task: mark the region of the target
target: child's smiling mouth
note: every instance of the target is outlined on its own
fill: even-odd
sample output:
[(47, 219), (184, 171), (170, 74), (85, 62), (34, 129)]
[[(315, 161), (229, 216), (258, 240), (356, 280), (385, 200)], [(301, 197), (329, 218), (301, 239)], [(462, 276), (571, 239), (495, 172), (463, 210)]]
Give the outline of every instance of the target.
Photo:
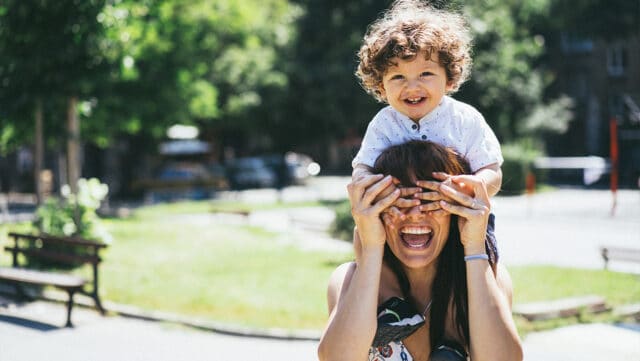
[(403, 101), (411, 105), (415, 105), (419, 104), (425, 100), (427, 98), (423, 97), (414, 97), (410, 98), (407, 98)]

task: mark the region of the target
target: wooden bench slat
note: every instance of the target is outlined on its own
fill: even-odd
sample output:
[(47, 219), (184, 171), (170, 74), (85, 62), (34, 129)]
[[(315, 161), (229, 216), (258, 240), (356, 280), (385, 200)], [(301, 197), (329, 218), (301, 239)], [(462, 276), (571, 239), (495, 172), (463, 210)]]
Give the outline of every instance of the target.
[(52, 251), (38, 249), (26, 248), (5, 247), (5, 250), (12, 252), (18, 252), (23, 254), (40, 258), (54, 260), (62, 262), (71, 263), (78, 262), (96, 264), (101, 262), (100, 257), (91, 255), (75, 255)]
[(10, 232), (9, 235), (10, 237), (17, 238), (33, 240), (41, 240), (44, 242), (57, 243), (73, 245), (78, 245), (99, 248), (104, 248), (108, 246), (103, 243), (91, 240), (87, 240), (79, 238), (69, 237), (64, 237), (45, 235), (22, 234), (20, 233)]
[(604, 255), (605, 253), (607, 257), (620, 259), (623, 258), (632, 260), (636, 260), (640, 261), (640, 249), (624, 248), (608, 247), (604, 247), (600, 250)]
[(20, 268), (14, 268), (0, 267), (0, 279), (8, 280), (40, 285), (51, 285), (65, 289), (76, 288), (80, 288), (88, 282), (81, 277), (73, 275), (49, 272), (44, 272)]
[(601, 254), (604, 261), (604, 268), (607, 269), (609, 261), (622, 261), (640, 263), (640, 248), (633, 248), (610, 246), (604, 246), (600, 248)]

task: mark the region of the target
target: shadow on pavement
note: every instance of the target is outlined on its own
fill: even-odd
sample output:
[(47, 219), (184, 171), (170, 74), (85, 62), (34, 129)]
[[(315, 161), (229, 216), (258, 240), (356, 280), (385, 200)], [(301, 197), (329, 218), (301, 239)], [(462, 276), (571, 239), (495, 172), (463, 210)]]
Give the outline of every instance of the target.
[(18, 326), (28, 328), (39, 331), (45, 332), (52, 331), (60, 329), (60, 327), (45, 323), (26, 319), (7, 315), (0, 315), (0, 322), (4, 322), (12, 324)]

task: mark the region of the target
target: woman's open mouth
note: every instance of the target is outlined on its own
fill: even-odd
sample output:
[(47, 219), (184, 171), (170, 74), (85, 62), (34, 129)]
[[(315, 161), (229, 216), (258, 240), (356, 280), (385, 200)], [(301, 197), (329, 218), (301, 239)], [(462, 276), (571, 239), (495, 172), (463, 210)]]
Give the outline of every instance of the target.
[(417, 249), (426, 248), (429, 244), (433, 236), (433, 231), (430, 227), (426, 226), (405, 226), (400, 230), (402, 242), (408, 247), (413, 249)]

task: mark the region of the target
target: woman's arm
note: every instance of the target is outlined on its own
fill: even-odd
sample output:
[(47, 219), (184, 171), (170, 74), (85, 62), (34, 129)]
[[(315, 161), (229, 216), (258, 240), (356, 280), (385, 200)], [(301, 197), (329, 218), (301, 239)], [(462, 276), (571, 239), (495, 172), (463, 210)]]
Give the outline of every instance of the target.
[[(470, 356), (473, 361), (496, 360), (523, 360), (522, 347), (511, 312), (511, 287), (509, 275), (503, 267), (498, 267), (495, 274), (487, 259), (478, 258), (466, 261), (470, 339)], [(448, 197), (454, 200), (457, 204), (441, 201), (441, 207), (446, 211), (459, 216), (459, 224), (461, 240), (464, 248), (465, 256), (485, 254), (485, 239), (488, 216), (490, 211), (489, 206), (489, 198), (484, 182), (476, 176), (453, 176), (451, 181), (464, 183), (471, 186), (474, 191), (473, 197), (457, 191), (446, 185), (439, 185), (438, 190)]]
[(363, 262), (357, 266), (353, 263), (340, 266), (332, 276), (327, 295), (330, 312), (329, 320), (321, 338), (318, 349), (318, 356), (320, 361), (329, 360), (366, 360), (369, 348), (375, 335), (377, 325), (376, 314), (382, 253), (379, 257), (381, 262), (376, 262), (372, 257), (371, 262), (367, 261), (369, 257), (363, 257)]
[(323, 333), (318, 349), (318, 356), (321, 361), (356, 360), (366, 360), (370, 346), (375, 335), (377, 324), (376, 316), (380, 278), (386, 233), (379, 215), (395, 201), (400, 193), (398, 190), (375, 202), (375, 197), (391, 183), (391, 177), (382, 178), (378, 175), (371, 175), (354, 180), (348, 187), (349, 195), (352, 206), (352, 213), (358, 230), (355, 234), (355, 243), (359, 245), (360, 252), (357, 265), (341, 266), (334, 272), (328, 288), (328, 302), (330, 313), (328, 324)]
[(511, 286), (499, 281), (508, 278), (505, 268), (499, 266), (495, 275), (487, 261), (483, 260), (467, 261), (467, 275), (470, 339), (470, 354), (472, 360), (509, 360), (522, 360), (523, 356), (522, 347), (511, 312)]

